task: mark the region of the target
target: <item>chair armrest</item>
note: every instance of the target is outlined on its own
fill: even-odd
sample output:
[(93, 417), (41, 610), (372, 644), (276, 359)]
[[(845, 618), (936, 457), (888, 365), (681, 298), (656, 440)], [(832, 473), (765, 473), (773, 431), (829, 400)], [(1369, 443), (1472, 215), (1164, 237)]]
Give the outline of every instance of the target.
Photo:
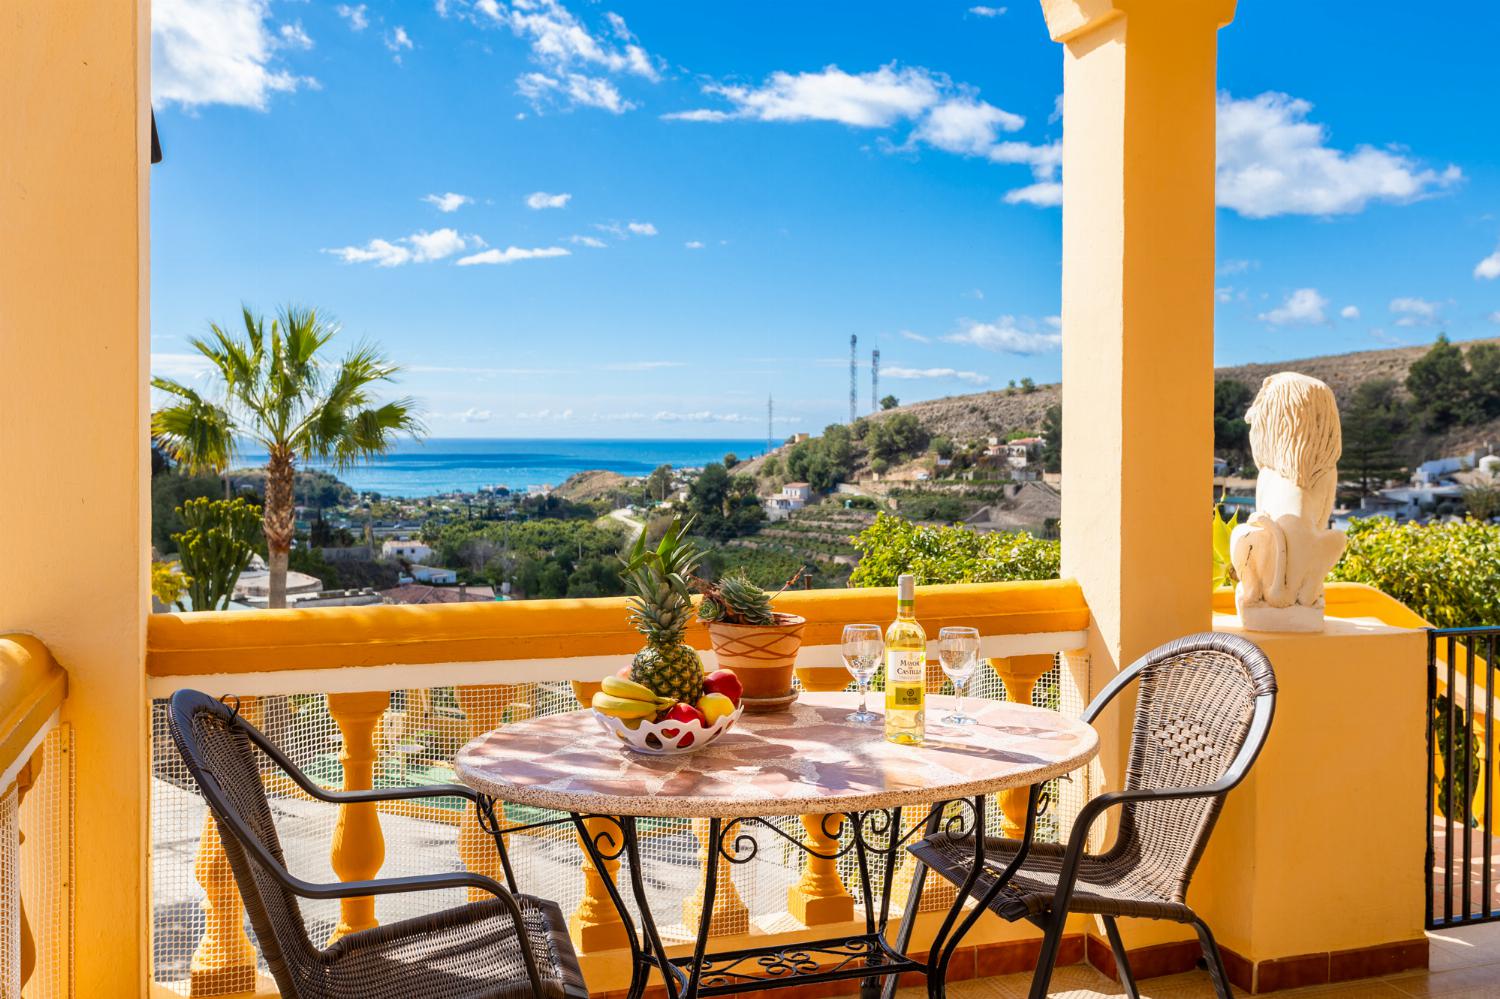
[(323, 788), (311, 783), (302, 787), (315, 797), (329, 803), (345, 804), (364, 803), (437, 797), (461, 797), (471, 802), (476, 802), (477, 793), (467, 786), (456, 784), (438, 784), (396, 788), (392, 787), (350, 791)]

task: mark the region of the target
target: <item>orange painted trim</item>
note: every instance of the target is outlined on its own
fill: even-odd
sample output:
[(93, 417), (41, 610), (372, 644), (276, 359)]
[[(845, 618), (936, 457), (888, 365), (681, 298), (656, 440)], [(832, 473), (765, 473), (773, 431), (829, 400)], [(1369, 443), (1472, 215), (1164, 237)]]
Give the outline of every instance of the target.
[(45, 645), (35, 638), (23, 635), (0, 636), (0, 770), (7, 770), (13, 765), (67, 697), (67, 674), (55, 661)]
[[(160, 677), (408, 664), (499, 661), (632, 654), (642, 646), (640, 636), (629, 627), (625, 598), (605, 598), (410, 606), (390, 605), (251, 612), (211, 612), (152, 615), (147, 623), (147, 676)], [(919, 619), (930, 633), (947, 624), (969, 624), (990, 635), (1079, 631), (1088, 628), (1089, 613), (1076, 580), (920, 586), (917, 603)], [(790, 591), (777, 599), (777, 609), (807, 618), (806, 645), (837, 644), (843, 624), (854, 621), (886, 622), (894, 614), (895, 588)], [(709, 649), (707, 629), (695, 623), (686, 634), (690, 645)]]

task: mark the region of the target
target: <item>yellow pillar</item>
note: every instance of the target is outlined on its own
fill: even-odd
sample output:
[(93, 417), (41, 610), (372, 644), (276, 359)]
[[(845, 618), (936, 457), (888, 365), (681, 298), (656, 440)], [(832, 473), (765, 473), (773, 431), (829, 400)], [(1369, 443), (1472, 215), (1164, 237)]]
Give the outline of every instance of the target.
[(1062, 348), (1065, 416), (1063, 438), (1062, 576), (1078, 578), (1093, 618), (1095, 663), (1109, 672), (1169, 638), (1210, 626), (1212, 593), (1205, 580), (1209, 552), (1212, 437), (1216, 32), (1234, 16), (1235, 0), (1042, 0), (1049, 31), (1064, 47)]
[(14, 0), (5, 4), (0, 40), (0, 89), (13, 113), (0, 166), (0, 227), (7, 249), (0, 257), (0, 465), (9, 473), (0, 495), (0, 523), (6, 527), (10, 563), (30, 570), (0, 574), (0, 628), (37, 635), (69, 672), (69, 695), (62, 715), (77, 731), (75, 766), (77, 823), (74, 845), (75, 992), (80, 996), (137, 996), (146, 988), (150, 931), (147, 915), (149, 717), (143, 670), (149, 535), (147, 438), (149, 319), (149, 6), (144, 0)]
[[(738, 893), (732, 879), (733, 864), (721, 853), (718, 862), (714, 905), (710, 920), (710, 934), (716, 936), (748, 932), (748, 910)], [(692, 932), (696, 933), (701, 921), (703, 893), (706, 881), (709, 850), (718, 849), (718, 845), (709, 842), (710, 821), (706, 819), (693, 819), (692, 824), (694, 833), (701, 843), (700, 866), (703, 876), (691, 895), (683, 901), (682, 908), (684, 924)], [(734, 833), (730, 832), (726, 849), (732, 856)]]
[(216, 823), (211, 813), (206, 812), (194, 869), (195, 878), (205, 891), (204, 903), (205, 929), (191, 960), (189, 996), (219, 996), (254, 991), (256, 971), (256, 953), (243, 927), (244, 907)]
[[(390, 702), (389, 692), (332, 693), (328, 697), (328, 708), (343, 737), (343, 746), (339, 756), (344, 776), (343, 790), (364, 790), (373, 787), (373, 770), (376, 759), (375, 730)], [(383, 862), (385, 846), (375, 803), (340, 804), (331, 849), (332, 867), (341, 880), (348, 881), (375, 878)], [(340, 921), (327, 943), (333, 943), (348, 933), (375, 927), (374, 897), (342, 898)]]
[[(993, 659), (992, 664), (1005, 688), (1008, 702), (1030, 705), (1037, 681), (1054, 667), (1055, 661), (1051, 654)], [(1005, 837), (1016, 839), (1023, 835), (1029, 792), (1025, 789), (1011, 789), (998, 795), (1002, 813), (1001, 830)]]
[[(627, 947), (629, 940), (627, 929), (609, 895), (605, 879), (615, 882), (621, 865), (618, 859), (604, 861), (602, 870), (584, 853), (581, 868), (584, 878), (584, 893), (577, 910), (568, 918), (570, 933), (580, 953), (590, 953)], [(619, 824), (612, 818), (597, 817), (585, 820), (584, 824), (589, 836), (607, 853), (615, 853), (622, 841)]]
[[(788, 912), (805, 925), (810, 926), (848, 921), (853, 918), (854, 900), (839, 875), (837, 860), (804, 853), (804, 868), (799, 882), (788, 889)], [(826, 855), (838, 849), (838, 838), (845, 821), (843, 814), (801, 816), (801, 822), (807, 834), (806, 843), (808, 847)]]

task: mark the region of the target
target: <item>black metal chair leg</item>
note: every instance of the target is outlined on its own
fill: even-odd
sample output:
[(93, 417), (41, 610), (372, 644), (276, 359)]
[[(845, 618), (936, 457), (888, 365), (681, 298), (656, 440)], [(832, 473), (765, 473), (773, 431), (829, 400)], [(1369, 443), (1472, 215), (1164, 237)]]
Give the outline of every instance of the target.
[(1051, 978), (1058, 958), (1066, 921), (1066, 911), (1049, 914), (1036, 969), (1034, 973), (1029, 999), (1046, 999)]
[(1207, 969), (1212, 979), (1218, 999), (1231, 999), (1231, 990), (1220, 950), (1208, 926), (1199, 918), (1195, 918), (1193, 924), (1199, 936)]
[(1127, 953), (1120, 936), (1115, 918), (1111, 916), (1101, 916), (1115, 961), (1119, 980), (1131, 999), (1141, 999), (1130, 967)]

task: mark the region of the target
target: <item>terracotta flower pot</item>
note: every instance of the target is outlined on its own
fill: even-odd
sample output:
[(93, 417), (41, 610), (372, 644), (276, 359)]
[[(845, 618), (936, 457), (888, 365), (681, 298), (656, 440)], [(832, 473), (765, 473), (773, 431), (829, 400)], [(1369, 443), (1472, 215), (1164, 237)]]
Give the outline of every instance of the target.
[(709, 623), (708, 628), (719, 667), (733, 670), (742, 684), (748, 711), (780, 709), (790, 704), (794, 696), (792, 688), (793, 669), (802, 641), (805, 619), (795, 615), (777, 613), (774, 625), (740, 625), (721, 622)]

